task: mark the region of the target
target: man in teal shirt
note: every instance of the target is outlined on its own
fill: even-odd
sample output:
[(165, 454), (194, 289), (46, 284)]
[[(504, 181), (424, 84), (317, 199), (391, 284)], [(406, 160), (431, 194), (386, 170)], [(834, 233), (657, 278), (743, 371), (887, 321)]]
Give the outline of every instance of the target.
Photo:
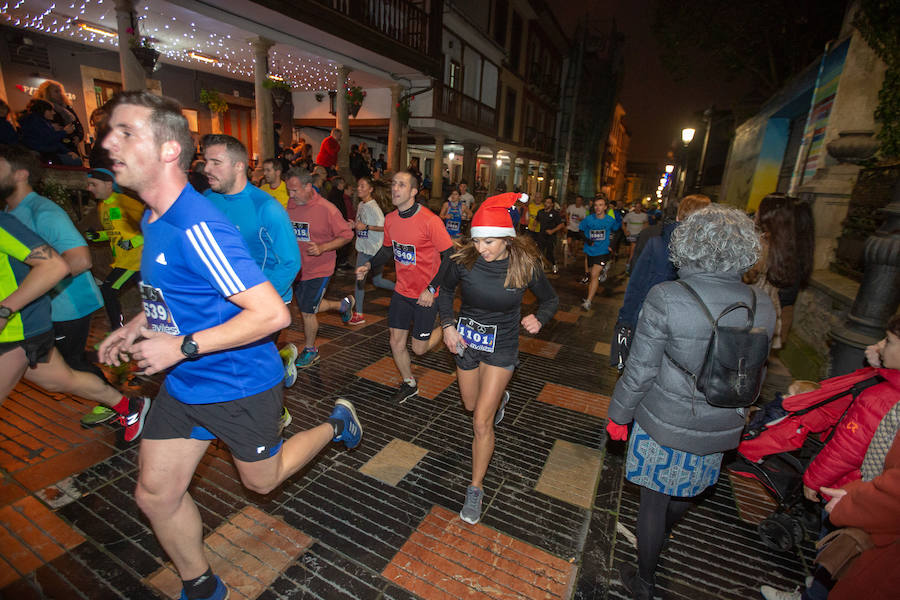
[[(211, 133), (203, 138), (204, 158), (206, 162), (205, 171), (211, 188), (203, 193), (239, 230), (254, 260), (287, 304), (292, 300), (292, 285), (301, 267), (301, 256), (294, 232), (286, 211), (275, 198), (250, 183), (247, 178), (247, 151), (243, 143), (231, 136)], [(290, 387), (296, 380), (295, 360), (297, 356), (296, 346), (288, 344), (279, 351), (285, 367), (285, 387)]]
[[(112, 411), (99, 410), (104, 420), (117, 416), (126, 427), (125, 440), (130, 442), (140, 436), (150, 403), (149, 399), (124, 396), (108, 384), (101, 371), (84, 356), (92, 313), (102, 306), (102, 297), (90, 271), (91, 257), (86, 243), (64, 210), (48, 199), (34, 192), (32, 184), (40, 176), (40, 164), (36, 154), (22, 147), (0, 145), (0, 198), (6, 201), (5, 210), (42, 238), (65, 260), (71, 274), (63, 279), (49, 292), (57, 355), (51, 351), (48, 367), (26, 372), (25, 377), (52, 391), (70, 393), (98, 402)], [(102, 421), (94, 420), (87, 424), (95, 424)]]

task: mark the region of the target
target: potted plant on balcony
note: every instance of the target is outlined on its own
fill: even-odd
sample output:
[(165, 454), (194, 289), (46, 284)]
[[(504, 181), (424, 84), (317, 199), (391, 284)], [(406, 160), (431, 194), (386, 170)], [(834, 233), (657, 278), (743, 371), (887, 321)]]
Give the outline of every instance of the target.
[(356, 85), (351, 82), (346, 89), (346, 98), (349, 115), (355, 118), (357, 115), (367, 94), (360, 86)]
[(263, 82), (263, 87), (271, 91), (273, 102), (276, 107), (280, 109), (289, 96), (292, 90), (292, 86), (283, 80), (273, 79), (271, 77), (267, 77)]
[(411, 116), (411, 111), (410, 102), (416, 97), (413, 96), (401, 99), (396, 106), (397, 112), (401, 125), (407, 125)]
[(207, 106), (213, 114), (218, 114), (223, 113), (229, 110), (229, 106), (226, 100), (218, 91), (212, 90), (201, 89), (200, 94), (200, 102)]
[(147, 36), (143, 36), (133, 28), (129, 27), (126, 31), (129, 36), (129, 46), (132, 53), (143, 68), (149, 78), (157, 68), (160, 52), (152, 46), (153, 39)]

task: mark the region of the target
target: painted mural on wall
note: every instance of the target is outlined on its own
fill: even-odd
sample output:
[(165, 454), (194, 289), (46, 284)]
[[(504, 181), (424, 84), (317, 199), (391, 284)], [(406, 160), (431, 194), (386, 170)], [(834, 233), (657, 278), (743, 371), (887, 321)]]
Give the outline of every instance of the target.
[(805, 142), (810, 144), (808, 156), (803, 171), (801, 183), (808, 180), (814, 176), (817, 170), (825, 165), (825, 141), (829, 117), (833, 106), (850, 41), (848, 38), (827, 54), (824, 61), (821, 72), (818, 78), (811, 112), (804, 134)]

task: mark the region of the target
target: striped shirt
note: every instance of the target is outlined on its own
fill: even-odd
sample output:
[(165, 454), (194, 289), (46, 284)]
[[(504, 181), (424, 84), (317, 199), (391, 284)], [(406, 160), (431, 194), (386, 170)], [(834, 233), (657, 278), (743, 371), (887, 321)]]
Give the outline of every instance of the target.
[[(187, 185), (173, 205), (155, 221), (150, 222), (150, 210), (145, 213), (142, 224), (145, 241), (141, 269), (142, 280), (140, 288), (145, 313), (150, 328), (174, 335), (186, 335), (222, 324), (242, 311), (227, 298), (267, 281), (249, 253), (240, 233), (210, 201)], [(201, 356), (195, 360), (183, 361), (171, 369), (165, 382), (168, 392), (177, 399), (189, 405), (228, 401), (247, 397), (274, 387), (283, 377), (281, 362), (273, 343), (266, 338), (243, 347)]]

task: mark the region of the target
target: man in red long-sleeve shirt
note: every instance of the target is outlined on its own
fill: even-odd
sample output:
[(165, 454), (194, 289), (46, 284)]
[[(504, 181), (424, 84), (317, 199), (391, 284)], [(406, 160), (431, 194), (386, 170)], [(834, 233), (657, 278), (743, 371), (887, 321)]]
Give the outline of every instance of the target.
[(337, 128), (333, 128), (329, 136), (324, 139), (320, 145), (320, 149), (316, 158), (316, 164), (324, 167), (329, 171), (329, 175), (333, 175), (337, 164), (339, 150), (342, 137), (342, 131)]

